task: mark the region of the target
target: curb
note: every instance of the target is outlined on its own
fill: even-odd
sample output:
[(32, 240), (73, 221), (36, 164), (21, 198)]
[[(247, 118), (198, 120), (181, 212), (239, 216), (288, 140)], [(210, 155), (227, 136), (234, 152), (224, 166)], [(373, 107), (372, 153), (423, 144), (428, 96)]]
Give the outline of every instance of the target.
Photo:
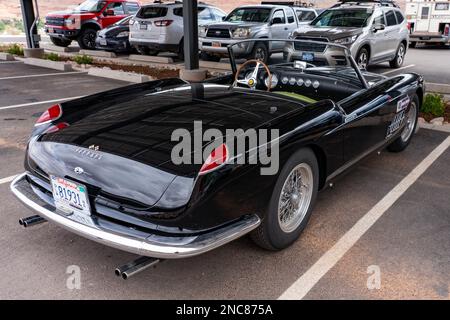
[(130, 72), (126, 72), (118, 70), (113, 70), (109, 69), (92, 67), (88, 69), (88, 75), (107, 78), (128, 82), (139, 83), (150, 81), (155, 79), (147, 75), (139, 74)]
[(52, 69), (63, 71), (71, 71), (73, 70), (72, 65), (71, 63), (54, 61), (35, 58), (25, 58), (27, 59), (23, 59), (23, 60), (25, 64), (37, 66)]
[(80, 49), (76, 47), (60, 47), (47, 44), (41, 46), (45, 51), (58, 52), (65, 53), (74, 52), (78, 52)]
[(419, 123), (419, 127), (425, 129), (433, 130), (450, 133), (450, 124), (438, 125), (436, 125), (428, 123)]
[(115, 53), (113, 52), (104, 51), (100, 50), (81, 50), (80, 49), (79, 54), (83, 55), (87, 55), (95, 57), (114, 58), (116, 58), (117, 57)]
[(13, 55), (12, 54), (0, 52), (0, 60), (5, 61), (13, 61), (15, 60)]
[(170, 57), (150, 56), (141, 55), (131, 54), (128, 58), (129, 60), (140, 61), (155, 63), (172, 63), (174, 62), (172, 58)]
[(425, 82), (425, 92), (430, 92), (442, 94), (450, 94), (450, 85), (444, 84), (433, 83), (429, 83)]

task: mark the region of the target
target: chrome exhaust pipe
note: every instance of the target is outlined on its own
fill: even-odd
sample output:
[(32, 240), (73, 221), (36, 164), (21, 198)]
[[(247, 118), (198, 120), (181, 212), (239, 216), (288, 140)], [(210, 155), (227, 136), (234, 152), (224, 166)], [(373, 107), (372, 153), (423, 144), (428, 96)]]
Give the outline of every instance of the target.
[(26, 227), (30, 227), (34, 225), (40, 224), (46, 222), (47, 220), (38, 215), (34, 215), (34, 216), (27, 217), (19, 219), (19, 224), (26, 228)]
[(134, 275), (152, 266), (154, 266), (158, 263), (161, 262), (161, 259), (154, 258), (143, 256), (142, 256), (129, 263), (126, 264), (115, 269), (115, 274), (125, 280)]

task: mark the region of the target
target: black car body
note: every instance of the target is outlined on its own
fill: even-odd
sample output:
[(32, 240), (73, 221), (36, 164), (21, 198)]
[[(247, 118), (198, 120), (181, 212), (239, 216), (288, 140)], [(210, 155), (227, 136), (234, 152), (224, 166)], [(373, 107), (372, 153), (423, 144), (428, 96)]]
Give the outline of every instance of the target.
[[(318, 190), (322, 189), (338, 175), (367, 155), (388, 146), (395, 152), (406, 148), (415, 128), (418, 108), (424, 94), (423, 77), (413, 73), (397, 75), (389, 78), (360, 71), (346, 48), (342, 47), (351, 66), (317, 68), (303, 64), (281, 63), (268, 67), (279, 80), (271, 88), (273, 92), (264, 91), (264, 73), (249, 78), (247, 71), (260, 73), (260, 66), (241, 71), (248, 75), (241, 79), (232, 58), (233, 74), (191, 85), (179, 79), (158, 80), (124, 87), (63, 103), (59, 115), (57, 108), (44, 115), (44, 119), (53, 112), (55, 118), (35, 126), (26, 153), (25, 166), (26, 172), (14, 180), (10, 188), (20, 200), (47, 219), (87, 238), (134, 253), (159, 258), (177, 258), (191, 256), (208, 251), (252, 231), (265, 248), (280, 249), (295, 241), (306, 223)], [(205, 127), (214, 127), (222, 132), (226, 129), (279, 129), (279, 171), (272, 175), (260, 175), (261, 164), (236, 164), (227, 162), (210, 172), (201, 174), (202, 164), (174, 164), (170, 155), (176, 143), (170, 139), (174, 130), (181, 128), (193, 133), (195, 120), (201, 120)], [(293, 180), (292, 189), (301, 178), (292, 178), (288, 169), (296, 158), (302, 159), (306, 173), (311, 175), (309, 182), (302, 182), (303, 193), (292, 193), (290, 200), (297, 209), (299, 196), (311, 193), (304, 216), (294, 231), (286, 231), (286, 239), (279, 230), (271, 231), (275, 220), (271, 210), (275, 190), (285, 190), (284, 175)], [(86, 186), (91, 214), (81, 214), (77, 211), (64, 213), (55, 208), (51, 180), (54, 176)], [(258, 83), (250, 89), (232, 85), (234, 79), (242, 83)], [(408, 129), (407, 139), (402, 139)]]
[(131, 15), (121, 20), (116, 23), (97, 32), (96, 42), (96, 48), (103, 50), (117, 52), (129, 52), (134, 51), (130, 45), (129, 40), (129, 22), (132, 16)]

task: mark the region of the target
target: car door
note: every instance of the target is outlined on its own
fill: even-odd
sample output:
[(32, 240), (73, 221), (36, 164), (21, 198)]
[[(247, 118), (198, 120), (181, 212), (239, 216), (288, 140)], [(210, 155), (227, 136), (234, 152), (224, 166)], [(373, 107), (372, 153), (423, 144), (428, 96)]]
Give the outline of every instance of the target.
[(399, 93), (385, 93), (401, 79), (398, 77), (381, 82), (366, 90), (361, 92), (358, 96), (345, 99), (341, 104), (347, 115), (342, 129), (344, 140), (344, 161), (347, 162), (358, 159), (382, 146), (399, 128), (395, 127), (398, 123), (397, 122), (402, 120), (401, 115), (397, 116), (398, 106), (407, 96)]
[[(117, 22), (122, 19), (126, 17), (125, 9), (122, 2), (110, 2), (103, 11), (103, 14), (101, 20), (101, 24), (103, 28)], [(107, 14), (107, 12), (111, 12), (112, 14), (111, 15)]]
[(375, 61), (379, 59), (388, 54), (388, 45), (385, 40), (386, 34), (386, 30), (376, 30), (375, 26), (379, 26), (383, 25), (386, 29), (386, 21), (385, 16), (383, 10), (378, 10), (375, 14), (370, 28), (368, 37), (371, 44), (371, 61)]
[[(273, 13), (271, 18), (270, 23), (271, 34), (273, 39), (286, 39), (289, 33), (285, 13), (283, 9), (276, 9)], [(282, 50), (284, 46), (284, 42), (272, 42), (272, 51)]]
[(386, 51), (386, 55), (391, 57), (395, 56), (396, 52), (398, 48), (398, 35), (399, 27), (395, 13), (396, 12), (392, 9), (387, 9), (385, 12), (386, 24), (385, 35), (386, 47), (387, 45)]

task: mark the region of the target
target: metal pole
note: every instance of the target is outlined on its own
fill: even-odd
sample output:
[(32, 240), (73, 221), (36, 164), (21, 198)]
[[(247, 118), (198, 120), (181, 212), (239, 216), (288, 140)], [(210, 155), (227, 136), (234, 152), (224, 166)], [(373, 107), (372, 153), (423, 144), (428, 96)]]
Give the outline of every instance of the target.
[[(33, 24), (36, 18), (34, 12), (33, 0), (20, 0), (22, 10), (22, 14), (27, 43), (27, 47), (30, 48), (39, 48), (39, 42), (34, 40), (34, 35), (37, 35), (37, 26)], [(31, 32), (29, 31), (32, 30)]]
[(198, 21), (197, 4), (197, 0), (183, 0), (183, 16), (184, 38), (184, 52), (185, 70), (194, 70), (199, 68), (198, 41)]

